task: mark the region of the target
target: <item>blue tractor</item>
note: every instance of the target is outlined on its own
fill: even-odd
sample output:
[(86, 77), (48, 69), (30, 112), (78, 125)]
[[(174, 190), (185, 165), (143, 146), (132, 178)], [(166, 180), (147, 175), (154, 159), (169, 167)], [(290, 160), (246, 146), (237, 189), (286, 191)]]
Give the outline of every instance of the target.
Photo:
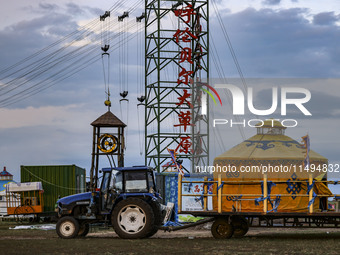
[(154, 235), (162, 224), (164, 216), (164, 207), (161, 203), (161, 196), (156, 192), (155, 177), (152, 167), (142, 166), (135, 167), (122, 167), (102, 169), (103, 176), (100, 187), (93, 192), (82, 193), (65, 197), (58, 200), (56, 210), (59, 218), (56, 227), (57, 234), (62, 238), (74, 238), (78, 236), (85, 236), (89, 231), (89, 224), (96, 223), (102, 223), (107, 225), (111, 225), (119, 237), (132, 239), (137, 238), (145, 238)]

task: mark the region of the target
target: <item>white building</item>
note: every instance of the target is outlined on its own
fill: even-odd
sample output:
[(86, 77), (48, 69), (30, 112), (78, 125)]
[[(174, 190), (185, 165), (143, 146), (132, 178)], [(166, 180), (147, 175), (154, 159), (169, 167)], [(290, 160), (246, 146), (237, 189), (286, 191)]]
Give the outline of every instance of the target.
[(6, 195), (6, 185), (9, 183), (14, 182), (13, 179), (13, 175), (8, 172), (7, 171), (5, 166), (2, 172), (0, 172), (0, 217), (6, 215), (7, 215)]

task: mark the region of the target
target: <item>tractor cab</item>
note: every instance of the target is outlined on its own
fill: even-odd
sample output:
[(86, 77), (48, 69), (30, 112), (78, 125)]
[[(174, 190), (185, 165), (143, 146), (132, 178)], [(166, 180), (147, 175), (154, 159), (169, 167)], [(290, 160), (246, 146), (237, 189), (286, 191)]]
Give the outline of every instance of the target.
[(132, 167), (124, 167), (106, 168), (102, 169), (103, 174), (101, 186), (101, 191), (109, 190), (113, 190), (120, 193), (153, 193), (155, 189), (155, 183), (154, 172), (151, 167), (143, 166), (137, 166)]
[(156, 189), (154, 172), (151, 167), (143, 166), (127, 167), (106, 168), (102, 169), (103, 175), (101, 185), (99, 189), (96, 189), (100, 192), (99, 196), (101, 207), (101, 211), (106, 212), (110, 212), (117, 199), (120, 198), (132, 196), (145, 196), (145, 195), (158, 197), (158, 193), (155, 193)]

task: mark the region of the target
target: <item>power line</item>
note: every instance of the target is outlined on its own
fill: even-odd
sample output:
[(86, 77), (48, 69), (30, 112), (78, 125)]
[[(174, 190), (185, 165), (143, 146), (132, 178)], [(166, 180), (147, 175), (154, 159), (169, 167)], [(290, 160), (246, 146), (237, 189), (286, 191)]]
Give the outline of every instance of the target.
[(227, 43), (231, 54), (234, 62), (236, 66), (238, 72), (243, 84), (244, 88), (247, 89), (247, 84), (237, 58), (231, 42), (227, 31), (223, 22), (219, 11), (215, 2), (215, 0), (212, 0), (212, 4), (214, 8), (217, 18), (218, 21), (222, 30), (224, 37)]
[[(0, 82), (0, 106), (4, 107), (16, 102), (19, 99), (27, 98), (40, 92), (51, 86), (55, 85), (56, 81), (64, 80), (63, 75), (69, 77), (77, 72), (98, 61), (100, 59), (95, 55), (100, 43), (100, 26), (99, 19), (95, 19), (84, 26), (39, 51), (11, 66), (0, 71), (1, 78)], [(110, 12), (123, 6), (123, 2), (118, 2), (110, 8)], [(134, 10), (140, 5), (142, 1), (129, 1), (135, 4), (128, 10)], [(106, 28), (114, 31), (118, 28), (116, 23), (110, 25)], [(130, 29), (134, 29), (135, 23), (130, 22), (126, 25)], [(116, 32), (110, 39), (114, 40), (118, 38), (118, 34)], [(128, 35), (122, 43), (126, 43), (126, 40), (129, 40), (134, 36)], [(65, 68), (65, 63), (72, 63)], [(110, 51), (117, 50), (114, 46)], [(115, 42), (115, 46), (120, 45)], [(85, 65), (81, 61), (86, 61)], [(79, 42), (83, 45), (78, 46)]]

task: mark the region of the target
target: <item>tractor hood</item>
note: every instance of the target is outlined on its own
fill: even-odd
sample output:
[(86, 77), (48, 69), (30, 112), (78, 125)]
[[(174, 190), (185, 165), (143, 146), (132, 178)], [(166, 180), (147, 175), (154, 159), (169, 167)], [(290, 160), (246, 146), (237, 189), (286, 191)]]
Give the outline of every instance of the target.
[[(85, 192), (87, 193), (83, 193), (67, 196), (62, 198), (57, 201), (58, 205), (60, 203), (64, 205), (67, 205), (76, 202), (86, 201), (90, 201), (91, 199), (91, 192)], [(85, 203), (88, 204), (90, 203)]]

